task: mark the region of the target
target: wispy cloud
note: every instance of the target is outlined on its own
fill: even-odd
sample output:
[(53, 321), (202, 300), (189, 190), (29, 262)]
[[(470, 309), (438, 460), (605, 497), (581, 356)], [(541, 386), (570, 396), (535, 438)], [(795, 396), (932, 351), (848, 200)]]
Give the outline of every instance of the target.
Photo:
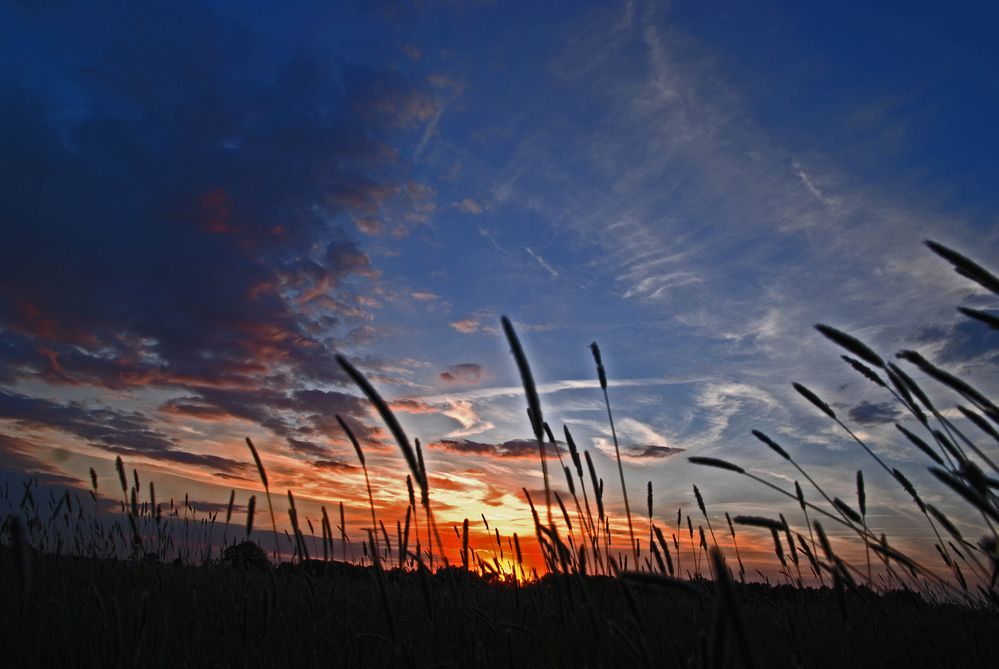
[(534, 259), (535, 259), (542, 268), (549, 273), (552, 278), (555, 279), (559, 277), (559, 273), (539, 254), (529, 247), (525, 247), (525, 251)]
[(838, 199), (826, 196), (813, 181), (811, 177), (806, 173), (801, 165), (796, 161), (792, 161), (792, 165), (795, 172), (801, 181), (808, 190), (817, 199), (824, 204), (828, 206), (834, 206), (838, 204)]
[(474, 198), (467, 197), (458, 202), (452, 203), (452, 206), (467, 214), (477, 215), (483, 213), (483, 208)]
[(413, 155), (414, 161), (419, 161), (428, 143), (435, 133), (437, 126), (446, 107), (446, 103), (440, 103), (437, 107), (429, 121), (425, 127), (418, 143), (414, 150)]
[[(453, 321), (449, 324), (451, 328), (463, 334), (472, 334), (479, 333), (498, 334), (500, 330), (498, 325), (499, 317), (495, 312), (488, 310), (479, 310), (465, 318)], [(551, 330), (555, 327), (549, 324), (539, 323), (526, 323), (514, 321), (517, 330), (523, 332), (542, 332)]]

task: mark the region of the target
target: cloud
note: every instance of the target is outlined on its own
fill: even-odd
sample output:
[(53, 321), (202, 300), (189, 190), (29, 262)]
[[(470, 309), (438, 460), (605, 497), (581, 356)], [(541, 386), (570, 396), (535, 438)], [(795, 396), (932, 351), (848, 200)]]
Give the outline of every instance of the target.
[(462, 200), (463, 201), (452, 203), (452, 206), (458, 208), (464, 213), (476, 215), (482, 213), (483, 209), (481, 205), (473, 199), (467, 197)]
[(981, 363), (999, 365), (999, 335), (985, 324), (964, 317), (951, 324), (938, 324), (920, 327), (905, 340), (927, 347), (926, 355), (944, 365), (959, 365), (973, 363)]
[(533, 258), (537, 261), (540, 266), (551, 275), (552, 278), (558, 278), (559, 274), (542, 256), (529, 247), (525, 247), (525, 251)]
[[(11, 228), (0, 251), (0, 321), (5, 337), (26, 337), (22, 358), (4, 357), (0, 379), (39, 378), (47, 382), (108, 387), (194, 385), (251, 386), (280, 368), (301, 383), (344, 383), (344, 377), (331, 358), (338, 329), (364, 313), (349, 307), (352, 281), (374, 275), (367, 253), (334, 224), (340, 217), (373, 220), (398, 208), (431, 206), (432, 193), (409, 181), (405, 168), (385, 143), (396, 131), (430, 119), (435, 106), (427, 93), (394, 71), (358, 67), (304, 51), (283, 55), (259, 47), (256, 35), (193, 4), (156, 13), (135, 4), (114, 17), (97, 10), (76, 15), (71, 11), (49, 16), (54, 35), (71, 26), (91, 35), (87, 43), (65, 42), (66, 56), (48, 64), (65, 88), (8, 68), (2, 75), (5, 121), (0, 133), (0, 148), (17, 178), (0, 186)], [(70, 115), (62, 112), (69, 87), (88, 104)], [(123, 34), (106, 28), (126, 20), (131, 29)], [(41, 43), (54, 38), (20, 26)]]
[(440, 104), (426, 125), (419, 141), (414, 151), (413, 156), (414, 161), (419, 161), (428, 143), (435, 133), (439, 122), (446, 106), (445, 104)]
[(357, 469), (356, 465), (339, 460), (331, 459), (319, 459), (321, 460), (316, 460), (311, 463), (315, 468), (330, 471), (352, 471)]
[(470, 317), (456, 321), (450, 323), (450, 327), (464, 334), (470, 334), (483, 331), (482, 325), (478, 318), (471, 316)]
[(401, 45), (401, 48), (407, 57), (414, 61), (418, 61), (422, 59), (423, 55), (422, 51), (417, 45), (406, 43)]
[(292, 450), (297, 453), (314, 457), (322, 456), (328, 453), (328, 449), (324, 446), (317, 444), (313, 442), (292, 437), (288, 437), (286, 441)]
[(766, 391), (749, 384), (729, 381), (708, 382), (700, 391), (696, 401), (704, 416), (707, 425), (698, 438), (705, 443), (716, 442), (727, 436), (730, 425), (736, 418), (748, 415), (754, 416), (782, 410), (781, 405), (775, 397)]
[(838, 203), (838, 199), (827, 197), (818, 187), (810, 176), (805, 171), (801, 165), (796, 161), (792, 161), (792, 167), (795, 173), (809, 192), (819, 201), (828, 206), (834, 206)]
[(173, 440), (152, 428), (150, 420), (141, 412), (124, 412), (101, 407), (88, 408), (79, 403), (64, 404), (14, 393), (0, 391), (0, 419), (12, 420), (22, 426), (53, 428), (78, 436), (103, 448), (118, 447), (157, 452), (170, 450), (174, 445)]
[[(241, 472), (244, 464), (180, 448), (173, 435), (179, 425), (242, 419), (279, 434), (292, 454), (326, 460), (331, 443), (343, 438), (333, 414), (348, 416), (361, 438), (375, 440), (380, 432), (366, 424), (367, 407), (359, 398), (329, 389), (349, 382), (333, 357), (341, 347), (370, 343), (381, 332), (367, 324), (378, 303), (357, 295), (379, 279), (369, 256), (345, 226), (376, 234), (383, 224), (400, 234), (434, 210), (435, 190), (412, 180), (408, 164), (391, 145), (396, 138), (431, 120), (438, 108), (428, 85), (390, 68), (365, 66), (335, 53), (274, 46), (270, 33), (259, 33), (202, 5), (130, 5), (116, 9), (61, 10), (0, 26), (0, 40), (16, 31), (46, 54), (43, 68), (52, 75), (38, 78), (30, 66), (0, 71), (0, 104), (6, 110), (0, 140), (5, 169), (18, 177), (0, 182), (9, 231), (0, 247), (0, 386), (40, 393), (99, 397), (109, 389), (122, 392), (135, 405), (159, 404), (159, 411), (132, 412), (1, 391), (2, 415), (25, 429), (56, 428), (102, 450), (218, 469), (228, 474)], [(128, 32), (111, 28), (128, 22)]]
[(351, 329), (347, 334), (346, 341), (355, 345), (367, 345), (372, 343), (381, 332), (379, 328), (367, 325), (363, 325)]
[[(712, 381), (712, 379), (698, 376), (666, 376), (662, 377), (623, 379), (608, 379), (608, 387), (639, 388), (685, 384)], [(544, 382), (537, 385), (537, 391), (541, 395), (580, 390), (600, 390), (599, 381), (595, 378), (590, 379), (567, 379)], [(500, 386), (479, 388), (463, 391), (463, 398), (470, 400), (486, 400), (509, 397), (519, 397), (523, 395), (523, 386)], [(419, 399), (425, 402), (433, 402), (446, 401), (450, 395), (428, 395)]]
[(874, 425), (894, 422), (902, 415), (893, 405), (887, 402), (874, 403), (866, 401), (862, 401), (861, 403), (851, 408), (848, 413), (849, 417), (854, 421), (863, 425)]
[(436, 414), (440, 413), (441, 405), (437, 403), (432, 403), (410, 398), (396, 399), (389, 404), (392, 411), (419, 415), (420, 414)]
[[(651, 462), (671, 456), (686, 450), (669, 445), (669, 439), (650, 425), (632, 417), (626, 417), (617, 420), (617, 429), (622, 460), (638, 464)], [(608, 428), (601, 423), (599, 429), (604, 433), (603, 437), (595, 439), (594, 444), (598, 449), (610, 458), (616, 458), (615, 448)]]
[(461, 363), (450, 366), (439, 374), (439, 378), (443, 381), (450, 384), (478, 384), (482, 375), (482, 366), (476, 363)]
[(486, 432), (494, 427), (493, 423), (483, 419), (477, 411), (474, 404), (468, 401), (460, 400), (451, 400), (448, 407), (441, 411), (442, 415), (459, 422), (460, 428), (452, 431), (446, 435), (447, 437), (462, 438)]
[(633, 445), (624, 447), (625, 451), (621, 454), (624, 457), (638, 460), (661, 459), (683, 452), (687, 449), (666, 446), (654, 445), (648, 445), (638, 446)]
[(999, 365), (999, 337), (996, 332), (983, 323), (967, 319), (960, 321), (949, 331), (943, 345), (938, 354), (939, 362), (946, 364), (961, 363), (979, 359), (987, 360)]
[(493, 234), (484, 228), (480, 227), (478, 230), (479, 234), (489, 242), (491, 246), (504, 255), (509, 255), (509, 252), (502, 246), (498, 243)]
[[(494, 312), (487, 310), (479, 310), (463, 319), (449, 323), (450, 327), (464, 334), (486, 333), (495, 334), (499, 332), (499, 318)], [(513, 322), (516, 329), (521, 332), (540, 332), (552, 330), (554, 326), (547, 324), (536, 324)]]
[[(538, 444), (536, 440), (520, 439), (510, 440), (499, 443), (492, 443), (478, 442), (465, 439), (445, 439), (429, 443), (429, 448), (437, 448), (464, 455), (476, 455), (499, 458), (524, 459), (522, 458), (540, 458)], [(546, 443), (546, 457), (551, 458), (556, 457), (550, 444)], [(564, 454), (566, 448), (560, 443), (558, 447)]]
[(0, 420), (12, 420), (20, 429), (53, 429), (79, 437), (92, 446), (115, 454), (139, 456), (157, 460), (213, 469), (228, 473), (241, 472), (248, 466), (244, 463), (209, 454), (194, 453), (178, 449), (176, 440), (157, 430), (146, 415), (137, 411), (126, 412), (102, 407), (89, 408), (75, 401), (64, 404), (19, 394), (0, 391)]
[(446, 417), (458, 424), (459, 428), (450, 432), (445, 436), (452, 437), (465, 437), (484, 432), (495, 427), (492, 423), (481, 418), (473, 404), (468, 401), (446, 397), (439, 397), (429, 401), (425, 399), (406, 398), (395, 400), (389, 404), (393, 411), (415, 415), (437, 415)]
[(358, 230), (368, 235), (375, 236), (381, 234), (382, 228), (382, 223), (378, 219), (367, 216), (362, 216), (354, 219), (354, 223)]
[(345, 393), (312, 389), (288, 390), (264, 387), (249, 389), (197, 388), (196, 393), (171, 399), (162, 404), (158, 409), (168, 415), (207, 420), (242, 419), (269, 430), (285, 440), (291, 451), (313, 457), (328, 455), (328, 443), (317, 443), (317, 439), (326, 442), (332, 437), (345, 438), (335, 416), (340, 415), (348, 420), (357, 437), (363, 441), (377, 441), (380, 434), (377, 428), (367, 425), (368, 408), (366, 401), (359, 397)]
[(83, 482), (75, 477), (67, 476), (58, 470), (57, 466), (43, 461), (45, 450), (36, 443), (21, 438), (0, 434), (0, 485), (12, 478), (22, 480), (26, 478), (36, 479), (44, 485), (58, 485), (68, 487), (80, 487)]

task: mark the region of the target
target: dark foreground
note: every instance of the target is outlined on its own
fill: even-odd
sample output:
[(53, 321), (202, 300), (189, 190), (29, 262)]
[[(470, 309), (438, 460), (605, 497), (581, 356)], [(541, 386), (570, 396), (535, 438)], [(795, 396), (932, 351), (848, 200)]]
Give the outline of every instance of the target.
[[(0, 647), (7, 667), (96, 666), (258, 666), (277, 667), (454, 666), (458, 667), (745, 666), (734, 628), (718, 618), (728, 614), (709, 582), (691, 588), (696, 592), (605, 578), (552, 578), (526, 586), (491, 584), (457, 570), (421, 575), (336, 564), (264, 571), (221, 566), (193, 567), (74, 558), (34, 557), (28, 590), (10, 552), (0, 552)], [(926, 602), (910, 594), (875, 596), (865, 591), (846, 594), (842, 604), (833, 592), (753, 585), (736, 588), (755, 666), (764, 667), (951, 667), (999, 667), (999, 617), (992, 611)]]

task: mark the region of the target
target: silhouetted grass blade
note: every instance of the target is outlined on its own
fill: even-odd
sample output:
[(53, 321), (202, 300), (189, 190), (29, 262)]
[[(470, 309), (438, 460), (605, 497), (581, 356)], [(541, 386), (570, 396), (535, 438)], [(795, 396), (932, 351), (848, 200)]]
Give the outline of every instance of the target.
[(935, 253), (950, 262), (958, 273), (967, 278), (978, 283), (995, 294), (999, 294), (999, 279), (973, 261), (961, 254), (943, 245), (927, 239), (924, 243)]
[(427, 481), (425, 475), (420, 469), (414, 450), (400, 424), (383, 399), (366, 378), (341, 354), (337, 354), (336, 359), (340, 365), (376, 408), (380, 416), (392, 434), (400, 448), (413, 476), (425, 494), (427, 487)]
[(826, 337), (838, 345), (847, 350), (868, 363), (880, 368), (884, 366), (884, 361), (865, 344), (856, 338), (837, 329), (820, 323), (815, 325), (815, 328)]

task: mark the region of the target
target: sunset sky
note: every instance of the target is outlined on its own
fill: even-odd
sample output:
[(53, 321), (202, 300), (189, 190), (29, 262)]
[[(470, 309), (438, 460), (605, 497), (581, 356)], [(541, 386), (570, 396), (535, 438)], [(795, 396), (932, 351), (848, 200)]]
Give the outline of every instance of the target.
[(313, 520), (319, 504), (346, 503), (351, 524), (364, 525), (367, 499), (356, 457), (334, 417), (338, 413), (362, 436), (378, 506), (393, 525), (406, 501), (405, 463), (383, 426), (333, 359), (342, 352), (390, 399), (410, 437), (422, 440), (441, 527), (486, 516), (502, 533), (534, 534), (522, 489), (541, 490), (541, 473), (517, 371), (499, 326), (501, 314), (513, 320), (534, 370), (546, 418), (559, 435), (566, 424), (604, 477), (611, 517), (621, 519), (623, 504), (604, 407), (588, 345), (596, 340), (603, 351), (633, 509), (644, 515), (646, 482), (654, 484), (656, 517), (674, 527), (677, 506), (696, 519), (691, 484), (698, 484), (712, 513), (796, 514), (795, 507), (733, 475), (689, 465), (690, 454), (730, 459), (790, 489), (796, 473), (750, 435), (754, 427), (770, 434), (836, 495), (853, 500), (856, 469), (868, 478), (871, 525), (905, 544), (930, 533), (905, 495), (851, 440), (791, 389), (792, 380), (811, 387), (940, 507), (965, 518), (892, 423), (914, 424), (888, 396), (849, 369), (812, 326), (821, 321), (853, 333), (884, 355), (912, 348), (995, 395), (999, 387), (999, 336), (959, 315), (955, 306), (995, 309), (995, 300), (921, 245), (929, 237), (999, 269), (997, 10), (981, 4), (900, 3), (895, 9), (856, 3), (295, 2), (279, 9), (269, 3), (183, 2), (64, 3), (0, 3), (0, 479), (88, 487), (91, 466), (113, 497), (116, 455), (169, 495), (223, 505), (234, 487), (239, 505), (261, 490), (243, 437), (258, 444), (276, 494), (292, 488)]

